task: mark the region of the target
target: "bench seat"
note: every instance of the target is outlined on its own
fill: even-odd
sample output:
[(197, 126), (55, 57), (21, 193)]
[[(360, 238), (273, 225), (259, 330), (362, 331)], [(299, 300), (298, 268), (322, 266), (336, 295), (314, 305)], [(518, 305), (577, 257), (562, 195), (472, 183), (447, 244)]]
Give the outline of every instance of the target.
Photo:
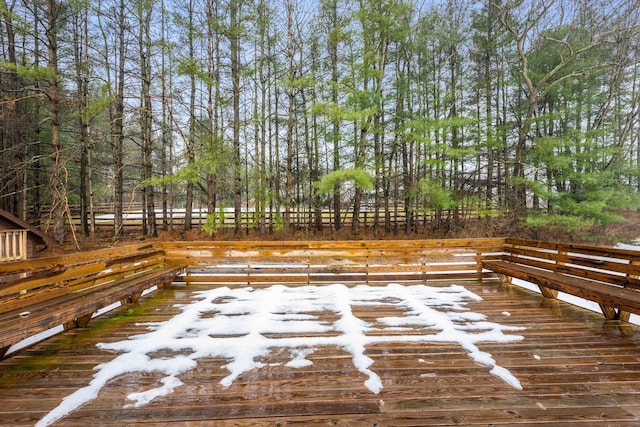
[(24, 339), (57, 326), (63, 325), (65, 330), (77, 327), (86, 327), (95, 312), (116, 302), (127, 303), (135, 303), (146, 289), (156, 286), (160, 287), (173, 281), (176, 276), (184, 270), (184, 265), (164, 265), (128, 276), (124, 278), (75, 291), (69, 291), (61, 287), (60, 294), (34, 303), (30, 305), (17, 304), (14, 308), (7, 304), (0, 314), (0, 357), (2, 357), (10, 347)]
[(640, 291), (598, 281), (577, 277), (529, 266), (501, 260), (486, 260), (482, 262), (483, 268), (493, 271), (508, 278), (513, 277), (533, 283), (539, 286), (542, 293), (545, 297), (556, 298), (558, 290), (575, 296), (594, 301), (600, 305), (605, 316), (610, 319), (628, 320), (630, 313), (640, 314)]

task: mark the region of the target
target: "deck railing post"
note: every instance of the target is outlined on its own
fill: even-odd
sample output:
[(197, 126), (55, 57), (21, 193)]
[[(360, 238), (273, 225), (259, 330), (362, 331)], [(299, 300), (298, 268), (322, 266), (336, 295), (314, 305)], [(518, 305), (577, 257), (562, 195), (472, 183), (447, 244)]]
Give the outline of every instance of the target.
[(425, 246), (421, 245), (420, 249), (421, 265), (421, 274), (422, 280), (426, 281), (427, 277), (427, 263), (426, 259)]
[[(640, 275), (634, 274), (633, 274), (630, 272), (626, 274), (628, 280), (629, 279), (636, 280), (640, 279)], [(628, 263), (632, 266), (639, 266), (640, 264), (640, 260), (638, 260), (634, 259), (635, 260), (632, 260)], [(627, 284), (625, 283), (624, 287), (627, 287)]]
[(368, 286), (369, 282), (369, 277), (370, 259), (370, 254), (372, 249), (368, 246), (367, 246), (365, 262), (365, 282)]
[(564, 245), (557, 245), (556, 250), (557, 253), (555, 262), (557, 266), (565, 266), (568, 259), (568, 255), (569, 251)]

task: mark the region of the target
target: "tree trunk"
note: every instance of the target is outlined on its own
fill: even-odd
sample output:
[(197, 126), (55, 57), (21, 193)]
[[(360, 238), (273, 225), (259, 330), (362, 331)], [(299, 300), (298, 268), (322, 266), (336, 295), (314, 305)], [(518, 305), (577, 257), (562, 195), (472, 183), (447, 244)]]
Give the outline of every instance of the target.
[[(330, 38), (328, 47), (331, 67), (331, 80), (333, 83), (331, 86), (331, 101), (334, 105), (338, 105), (338, 87), (337, 83), (339, 78), (338, 69), (338, 18), (337, 6), (338, 0), (332, 0), (330, 5), (331, 27), (331, 31), (332, 37)], [(340, 120), (335, 116), (332, 121), (333, 162), (333, 170), (336, 171), (340, 169)], [(333, 222), (335, 231), (339, 231), (342, 227), (341, 214), (341, 196), (340, 185), (336, 183), (333, 193)]]
[(60, 136), (61, 118), (61, 93), (58, 72), (58, 54), (57, 23), (59, 18), (57, 5), (55, 0), (47, 0), (46, 11), (47, 27), (46, 31), (48, 58), (48, 67), (52, 75), (48, 80), (49, 88), (48, 95), (50, 106), (49, 118), (50, 122), (50, 129), (51, 163), (49, 177), (49, 183), (51, 194), (51, 215), (49, 227), (49, 232), (57, 242), (62, 243), (65, 237), (65, 226), (64, 217), (67, 207), (66, 184), (64, 177), (64, 162), (61, 156), (62, 149)]
[(294, 109), (295, 98), (294, 87), (294, 81), (296, 77), (296, 71), (294, 68), (294, 56), (293, 11), (293, 5), (292, 0), (286, 0), (287, 18), (287, 28), (288, 32), (287, 45), (287, 55), (288, 65), (287, 76), (288, 80), (287, 95), (288, 102), (286, 144), (286, 159), (285, 182), (284, 219), (283, 230), (286, 234), (290, 231), (291, 221), (291, 205), (293, 186), (293, 179), (292, 172), (294, 156), (294, 132), (296, 121)]
[(78, 116), (78, 123), (80, 150), (80, 186), (79, 190), (80, 202), (80, 215), (81, 229), (82, 233), (86, 235), (90, 234), (89, 225), (89, 190), (88, 185), (90, 137), (90, 126), (89, 122), (90, 118), (87, 110), (89, 105), (88, 92), (88, 70), (87, 53), (88, 43), (87, 36), (88, 30), (87, 26), (88, 22), (88, 16), (85, 8), (76, 12), (73, 35), (74, 55), (76, 78), (79, 99), (80, 109)]
[[(151, 41), (150, 30), (152, 11), (152, 2), (148, 3), (143, 2), (139, 6), (139, 18), (140, 24), (139, 37), (140, 59), (141, 99), (140, 124), (142, 137), (143, 171), (143, 180), (148, 180), (152, 178), (153, 168), (152, 109), (152, 105), (150, 89), (151, 85)], [(157, 237), (157, 229), (155, 209), (154, 186), (151, 184), (146, 184), (144, 190), (144, 198), (143, 202), (146, 209), (146, 226), (144, 232), (147, 236), (153, 237)]]
[(232, 164), (233, 170), (233, 192), (235, 223), (234, 231), (236, 235), (241, 232), (242, 216), (242, 169), (240, 151), (240, 44), (238, 14), (240, 5), (238, 0), (231, 0), (230, 6), (230, 26), (229, 30), (231, 62), (232, 95), (233, 111), (233, 160)]
[(125, 18), (126, 9), (124, 0), (120, 0), (118, 15), (119, 26), (118, 27), (118, 60), (117, 89), (111, 119), (112, 126), (114, 173), (114, 237), (121, 237), (123, 233), (123, 219), (124, 163), (124, 87), (125, 79), (126, 47), (125, 39), (126, 35)]
[[(190, 88), (189, 103), (189, 133), (187, 137), (187, 162), (189, 168), (195, 163), (196, 113), (196, 76), (192, 71), (189, 75)], [(185, 206), (184, 229), (189, 231), (192, 227), (193, 206), (194, 192), (194, 184), (192, 180), (188, 180), (186, 185)], [(189, 59), (195, 62), (195, 36), (192, 30), (194, 17), (194, 1), (190, 0), (188, 6), (188, 31)]]
[[(11, 66), (2, 69), (0, 76), (0, 81), (8, 94), (7, 99), (3, 97), (0, 106), (0, 116), (2, 120), (0, 130), (0, 149), (3, 154), (0, 158), (0, 167), (3, 172), (0, 175), (0, 186), (3, 190), (0, 199), (0, 208), (7, 210), (26, 220), (24, 212), (27, 206), (27, 191), (23, 183), (27, 177), (20, 132), (22, 117), (22, 102), (18, 99), (20, 90), (17, 72), (18, 65), (17, 61), (15, 39), (15, 32), (13, 22), (13, 3), (10, 9), (4, 0), (0, 0), (0, 14), (4, 28), (6, 40), (6, 59)], [(16, 170), (16, 174), (10, 174), (3, 171)]]

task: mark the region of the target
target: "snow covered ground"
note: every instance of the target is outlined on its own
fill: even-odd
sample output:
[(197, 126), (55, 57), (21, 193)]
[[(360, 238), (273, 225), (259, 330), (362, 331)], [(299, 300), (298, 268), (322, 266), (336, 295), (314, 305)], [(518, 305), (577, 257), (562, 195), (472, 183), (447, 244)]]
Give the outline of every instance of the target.
[[(178, 376), (197, 367), (199, 359), (209, 357), (226, 358), (228, 362), (225, 367), (229, 374), (219, 382), (224, 387), (231, 387), (236, 379), (245, 372), (262, 368), (266, 365), (258, 360), (276, 352), (289, 351), (290, 359), (284, 366), (293, 369), (313, 364), (307, 357), (321, 346), (335, 346), (350, 354), (354, 367), (365, 376), (364, 386), (372, 393), (379, 393), (384, 385), (375, 370), (374, 361), (365, 355), (367, 346), (378, 343), (401, 342), (457, 343), (472, 360), (486, 366), (489, 373), (500, 378), (511, 387), (522, 389), (519, 380), (479, 346), (483, 343), (522, 341), (523, 336), (511, 333), (521, 329), (487, 321), (483, 314), (469, 311), (467, 302), (482, 300), (479, 296), (462, 286), (432, 287), (422, 285), (404, 286), (400, 285), (348, 287), (340, 284), (324, 286), (288, 287), (277, 285), (262, 289), (244, 288), (239, 289), (219, 288), (196, 293), (197, 300), (181, 307), (181, 312), (166, 322), (148, 324), (149, 332), (117, 342), (99, 344), (100, 348), (120, 353), (109, 362), (98, 365), (93, 380), (86, 386), (70, 394), (55, 408), (38, 422), (36, 426), (47, 426), (94, 399), (108, 382), (129, 372), (154, 373), (162, 375), (161, 386), (129, 394), (127, 407), (140, 407), (157, 398), (171, 393), (183, 383)], [(353, 307), (377, 307), (394, 306), (402, 316), (378, 317), (374, 323), (365, 322), (354, 314)], [(330, 311), (336, 321), (321, 321), (316, 313)], [(159, 352), (172, 355), (164, 357), (156, 356)]]

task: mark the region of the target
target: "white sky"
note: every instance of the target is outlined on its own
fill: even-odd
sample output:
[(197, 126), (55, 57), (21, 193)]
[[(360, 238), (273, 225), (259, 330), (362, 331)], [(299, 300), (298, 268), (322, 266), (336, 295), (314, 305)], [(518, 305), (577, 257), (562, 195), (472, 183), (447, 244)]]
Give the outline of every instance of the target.
[[(126, 398), (131, 402), (125, 408), (143, 406), (183, 385), (179, 375), (196, 367), (201, 357), (226, 357), (228, 375), (219, 382), (223, 387), (231, 387), (236, 379), (245, 372), (266, 366), (258, 360), (285, 349), (290, 351), (290, 361), (284, 365), (293, 369), (313, 364), (306, 357), (322, 346), (338, 347), (351, 354), (353, 366), (365, 376), (364, 387), (377, 395), (383, 388), (383, 382), (375, 371), (374, 361), (365, 355), (366, 347), (375, 343), (413, 342), (458, 343), (472, 360), (488, 367), (488, 372), (516, 389), (522, 388), (517, 378), (496, 362), (492, 355), (479, 349), (478, 344), (493, 342), (509, 342), (523, 340), (522, 336), (509, 333), (520, 329), (487, 321), (485, 315), (471, 311), (466, 307), (467, 301), (480, 301), (480, 297), (462, 286), (432, 287), (423, 285), (405, 286), (398, 285), (349, 287), (337, 284), (326, 286), (289, 287), (277, 285), (262, 289), (231, 289), (224, 287), (196, 293), (197, 301), (181, 307), (182, 312), (165, 322), (148, 324), (149, 332), (118, 342), (98, 344), (100, 348), (120, 353), (109, 362), (96, 366), (96, 372), (89, 384), (64, 398), (61, 403), (38, 422), (36, 426), (47, 426), (96, 398), (103, 387), (116, 377), (133, 372), (153, 372), (163, 376), (159, 386), (129, 394)], [(352, 308), (382, 305), (395, 306), (403, 316), (377, 318), (375, 326), (357, 317)], [(334, 312), (337, 320), (330, 322), (323, 321), (313, 314), (324, 311)], [(152, 357), (151, 354), (168, 350), (169, 357)], [(283, 334), (281, 338), (274, 338), (268, 334)], [(366, 334), (372, 331), (376, 332), (373, 337)], [(412, 332), (403, 336), (402, 330)], [(416, 334), (416, 328), (424, 332)]]

